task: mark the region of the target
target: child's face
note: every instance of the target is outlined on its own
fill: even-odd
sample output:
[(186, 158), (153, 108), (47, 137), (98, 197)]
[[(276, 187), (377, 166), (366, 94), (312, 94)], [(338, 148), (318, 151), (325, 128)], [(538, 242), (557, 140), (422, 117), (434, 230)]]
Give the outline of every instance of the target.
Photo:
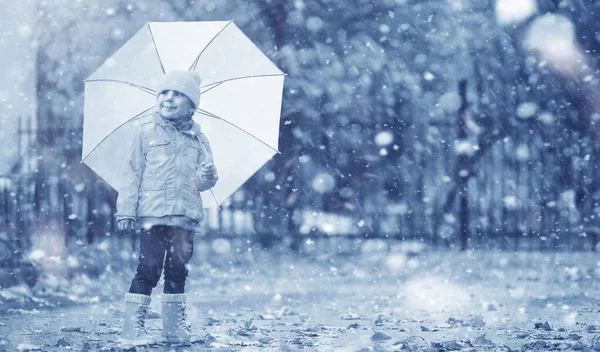
[(194, 110), (194, 106), (187, 96), (177, 91), (172, 90), (163, 91), (157, 98), (159, 115), (168, 120), (178, 120), (191, 117), (191, 114)]

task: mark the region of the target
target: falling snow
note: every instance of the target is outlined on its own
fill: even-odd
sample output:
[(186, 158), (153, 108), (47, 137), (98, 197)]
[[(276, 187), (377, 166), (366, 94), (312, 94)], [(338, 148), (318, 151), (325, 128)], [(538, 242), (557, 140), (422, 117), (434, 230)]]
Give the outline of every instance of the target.
[[(264, 351), (599, 351), (600, 263), (595, 253), (600, 249), (599, 165), (600, 137), (600, 28), (597, 1), (463, 0), (316, 1), (312, 0), (250, 1), (140, 1), (0, 0), (0, 65), (3, 77), (0, 84), (0, 247), (0, 351)], [(117, 231), (115, 221), (115, 191), (82, 163), (83, 117), (96, 108), (84, 100), (85, 80), (101, 66), (117, 71), (123, 80), (146, 77), (146, 72), (121, 69), (130, 62), (166, 70), (169, 64), (152, 38), (144, 48), (119, 59), (113, 56), (149, 21), (231, 21), (249, 37), (248, 48), (257, 48), (285, 74), (282, 99), (273, 108), (259, 102), (270, 91), (250, 88), (248, 82), (273, 80), (271, 75), (256, 75), (255, 68), (270, 62), (247, 58), (230, 70), (243, 73), (243, 79), (203, 80), (201, 105), (220, 90), (228, 93), (216, 108), (220, 114), (195, 114), (212, 144), (221, 137), (232, 150), (253, 151), (245, 162), (256, 171), (217, 209), (209, 209), (194, 239), (194, 251), (186, 287), (189, 321), (199, 338), (188, 348), (164, 344), (137, 349), (117, 344), (123, 321), (123, 295), (129, 287), (139, 256), (139, 233)], [(249, 118), (225, 136), (212, 136), (214, 119), (235, 109), (278, 115), (268, 128)], [(200, 72), (231, 61), (226, 52), (237, 45), (208, 43), (192, 55)], [(161, 281), (154, 291), (147, 327), (152, 334), (162, 334)], [(255, 149), (237, 137), (263, 128), (274, 136)], [(137, 97), (118, 109), (109, 93), (101, 104), (123, 114)], [(153, 87), (124, 84), (144, 97), (154, 99)], [(189, 45), (197, 39), (182, 30), (171, 42)], [(270, 160), (261, 166), (253, 159), (263, 157)], [(229, 196), (207, 192), (206, 197)], [(99, 123), (100, 128), (122, 128)]]

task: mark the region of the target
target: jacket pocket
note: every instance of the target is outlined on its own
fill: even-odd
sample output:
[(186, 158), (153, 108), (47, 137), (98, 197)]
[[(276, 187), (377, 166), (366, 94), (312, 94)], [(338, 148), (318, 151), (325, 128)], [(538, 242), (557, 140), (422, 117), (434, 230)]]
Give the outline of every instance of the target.
[(146, 159), (148, 166), (153, 167), (159, 167), (167, 163), (169, 159), (171, 145), (171, 141), (164, 139), (153, 139), (148, 141), (146, 153)]
[(157, 138), (152, 138), (148, 140), (147, 145), (148, 148), (164, 146), (164, 145), (168, 145), (170, 142), (171, 141), (167, 139), (163, 137), (165, 136), (161, 136)]
[(138, 209), (138, 216), (161, 216), (165, 215), (166, 207), (166, 196), (165, 181), (161, 181), (151, 177), (148, 177), (143, 179), (140, 185)]

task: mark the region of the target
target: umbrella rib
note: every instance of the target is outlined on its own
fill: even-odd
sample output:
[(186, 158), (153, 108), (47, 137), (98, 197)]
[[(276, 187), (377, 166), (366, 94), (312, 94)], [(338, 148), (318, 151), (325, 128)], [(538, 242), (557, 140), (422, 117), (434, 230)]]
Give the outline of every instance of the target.
[(286, 76), (284, 75), (286, 74), (283, 73), (279, 74), (274, 74), (254, 75), (237, 77), (220, 81), (214, 82), (209, 85), (203, 86), (206, 87), (211, 87), (201, 93), (205, 93), (215, 88), (224, 83), (236, 80), (255, 78), (269, 77)]
[(153, 46), (157, 55), (163, 74), (167, 73), (166, 72), (161, 59), (158, 51), (153, 33), (149, 22), (147, 23), (150, 35), (152, 39)]
[[(209, 88), (203, 91), (202, 90), (202, 95), (203, 94), (217, 87), (223, 83), (224, 82), (216, 82), (209, 85), (203, 87), (209, 87)], [(203, 88), (202, 86), (201, 89)]]
[(120, 80), (110, 79), (92, 79), (90, 80), (86, 80), (83, 82), (113, 82), (125, 84), (139, 89), (147, 93), (154, 95), (155, 91), (149, 88), (129, 82)]
[(210, 41), (207, 44), (198, 55), (190, 67), (189, 70), (195, 70), (201, 56), (205, 51), (222, 32), (233, 22), (229, 21)]
[(219, 211), (222, 210), (221, 206), (218, 201), (212, 189), (210, 189), (210, 192), (213, 198), (213, 199), (217, 205)]
[(258, 141), (277, 153), (280, 154), (280, 152), (276, 149), (272, 147), (251, 133), (238, 126), (227, 120), (218, 116), (207, 111), (202, 109), (198, 109), (197, 111), (201, 114), (224, 122), (230, 125), (247, 134)]
[(106, 136), (84, 157), (83, 157), (81, 162), (84, 162), (86, 158), (94, 152), (98, 147), (103, 142), (124, 125), (129, 122), (132, 121), (148, 116), (152, 115), (150, 114), (144, 114), (154, 108), (156, 106), (152, 106), (136, 115), (123, 123), (116, 128), (110, 133)]

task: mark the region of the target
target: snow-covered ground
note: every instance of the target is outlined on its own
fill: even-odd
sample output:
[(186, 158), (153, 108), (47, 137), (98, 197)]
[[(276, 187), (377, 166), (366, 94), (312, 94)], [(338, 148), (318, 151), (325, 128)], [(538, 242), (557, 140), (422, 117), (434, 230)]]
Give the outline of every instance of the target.
[[(356, 253), (339, 255), (336, 246), (299, 256), (280, 250), (243, 249), (228, 241), (209, 243), (198, 241), (188, 283), (189, 319), (201, 339), (191, 347), (156, 346), (137, 350), (178, 351), (393, 351), (497, 351), (600, 350), (600, 323), (598, 317), (600, 263), (596, 253), (576, 253), (409, 251), (399, 243), (391, 247), (375, 241), (361, 243)], [(0, 291), (0, 351), (31, 350), (55, 351), (76, 350), (120, 351), (117, 345), (122, 316), (122, 297), (132, 276), (135, 263), (125, 245), (122, 253), (96, 248), (88, 251), (97, 259), (87, 259), (102, 270), (99, 278), (91, 278), (78, 271), (69, 280), (48, 276), (32, 289), (16, 287)], [(152, 333), (160, 335), (160, 293), (163, 287), (158, 287), (153, 295), (152, 314), (149, 324)], [(70, 267), (87, 266), (86, 259), (71, 259)], [(55, 267), (47, 270), (62, 273)]]

